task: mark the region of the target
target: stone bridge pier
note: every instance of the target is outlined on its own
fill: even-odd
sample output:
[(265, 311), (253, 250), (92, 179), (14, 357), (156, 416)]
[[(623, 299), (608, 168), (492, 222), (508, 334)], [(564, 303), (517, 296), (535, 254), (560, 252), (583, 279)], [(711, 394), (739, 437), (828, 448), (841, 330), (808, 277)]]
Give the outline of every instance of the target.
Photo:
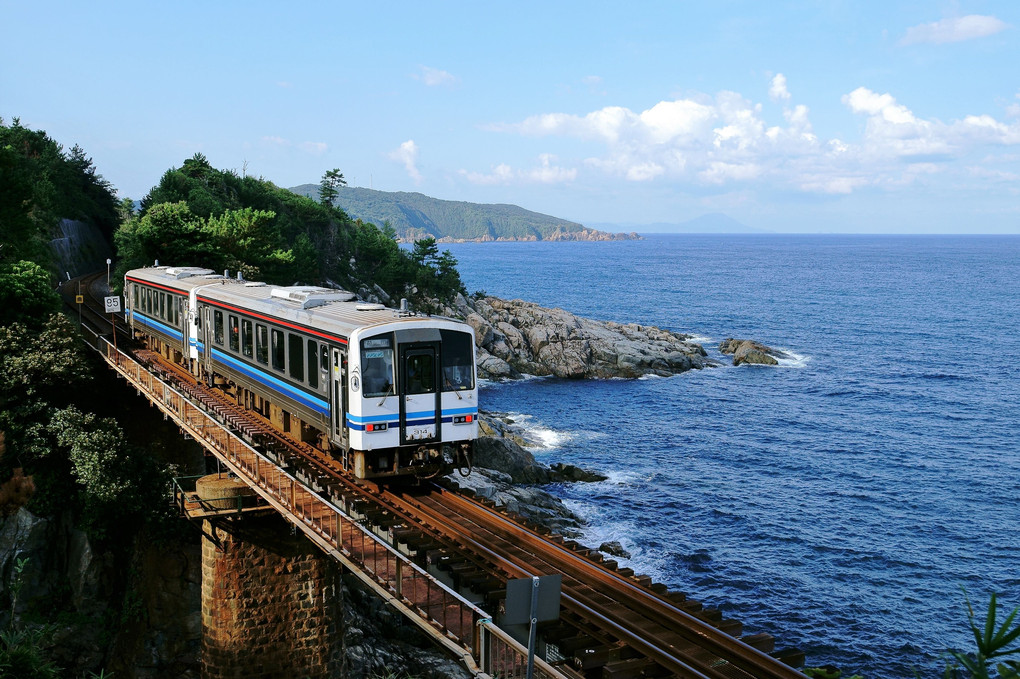
[(196, 491), (206, 511), (215, 514), (217, 504), (221, 507), (220, 515), (208, 515), (203, 520), (202, 571), (202, 679), (313, 679), (342, 676), (341, 573), (339, 564), (325, 556), (276, 513), (237, 513), (237, 496), (252, 493), (241, 481), (215, 475), (200, 479)]

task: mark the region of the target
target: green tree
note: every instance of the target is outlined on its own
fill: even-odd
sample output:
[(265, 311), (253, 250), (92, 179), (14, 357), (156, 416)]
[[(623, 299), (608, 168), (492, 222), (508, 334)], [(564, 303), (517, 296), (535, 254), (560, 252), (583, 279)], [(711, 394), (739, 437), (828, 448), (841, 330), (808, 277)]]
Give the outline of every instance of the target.
[(339, 195), (339, 187), (347, 185), (345, 178), (337, 167), (325, 173), (320, 183), (320, 202), (327, 207), (333, 208)]
[(154, 260), (159, 259), (163, 264), (176, 265), (207, 265), (216, 257), (207, 232), (204, 228), (204, 220), (196, 216), (184, 201), (175, 203), (163, 203), (151, 206), (142, 216), (133, 218), (123, 225), (115, 235), (121, 269), (125, 270), (143, 266), (151, 266)]
[(8, 264), (0, 264), (0, 325), (8, 325), (12, 323), (23, 323), (37, 328), (50, 314), (60, 310), (60, 299), (53, 287), (51, 277), (41, 266), (32, 262), (23, 260)]
[(60, 218), (76, 219), (95, 225), (107, 238), (111, 237), (120, 220), (112, 187), (102, 177), (80, 146), (74, 146), (68, 153), (44, 132), (25, 128), (16, 117), (9, 126), (0, 118), (0, 205), (0, 263), (27, 259), (48, 267), (49, 257), (47, 245)]
[(7, 478), (12, 467), (23, 466), (28, 474), (34, 473), (33, 465), (49, 453), (49, 440), (41, 429), (56, 405), (65, 403), (68, 395), (85, 382), (90, 375), (80, 337), (70, 321), (60, 314), (52, 314), (38, 327), (15, 322), (8, 325), (0, 325), (0, 431), (4, 431), (9, 452), (0, 462), (4, 472), (0, 477)]
[(284, 278), (294, 263), (294, 254), (285, 247), (283, 239), (274, 221), (275, 212), (242, 207), (237, 210), (228, 210), (218, 217), (210, 217), (202, 229), (212, 248), (210, 255), (215, 254), (221, 258), (220, 263), (227, 268), (240, 272), (250, 280), (277, 280)]

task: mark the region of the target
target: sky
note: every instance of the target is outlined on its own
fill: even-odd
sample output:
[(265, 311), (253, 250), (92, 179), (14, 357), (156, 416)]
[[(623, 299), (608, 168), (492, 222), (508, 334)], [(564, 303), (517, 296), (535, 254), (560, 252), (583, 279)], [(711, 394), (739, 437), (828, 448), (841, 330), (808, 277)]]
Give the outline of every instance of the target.
[(307, 3), (229, 2), (0, 2), (5, 23), (0, 46), (0, 118), (44, 131), (67, 148), (79, 143), (122, 197), (142, 198), (167, 170), (200, 151), (216, 167), (265, 178), (284, 188), (319, 181), (326, 171), (338, 167), (351, 185), (390, 191), (415, 191), (447, 200), (511, 204), (589, 225), (617, 224), (641, 231), (640, 225), (680, 222), (720, 212), (752, 228), (780, 232), (917, 233), (1020, 233), (1020, 2), (992, 2), (477, 2)]

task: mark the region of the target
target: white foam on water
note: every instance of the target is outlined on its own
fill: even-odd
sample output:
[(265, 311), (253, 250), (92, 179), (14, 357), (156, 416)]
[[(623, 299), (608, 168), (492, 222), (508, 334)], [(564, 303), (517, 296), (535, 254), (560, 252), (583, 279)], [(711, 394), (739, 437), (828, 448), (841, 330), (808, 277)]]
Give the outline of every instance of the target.
[(777, 350), (786, 354), (787, 358), (777, 358), (780, 367), (795, 368), (804, 368), (811, 359), (811, 357), (797, 353), (789, 349), (777, 347)]
[(544, 423), (537, 421), (533, 415), (514, 412), (507, 412), (506, 417), (513, 421), (511, 429), (518, 428), (522, 437), (532, 445), (526, 447), (547, 450), (559, 448), (571, 442), (579, 440), (596, 440), (607, 435), (603, 432), (584, 430), (561, 430), (546, 426)]

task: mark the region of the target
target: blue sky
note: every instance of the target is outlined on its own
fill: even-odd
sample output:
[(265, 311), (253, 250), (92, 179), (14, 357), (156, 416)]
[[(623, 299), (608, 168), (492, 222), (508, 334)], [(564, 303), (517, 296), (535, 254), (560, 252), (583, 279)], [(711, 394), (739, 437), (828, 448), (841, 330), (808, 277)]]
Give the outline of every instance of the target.
[(445, 199), (512, 204), (588, 224), (679, 222), (720, 211), (755, 228), (785, 232), (1020, 233), (1020, 2), (823, 2), (619, 3), (313, 3), (290, 5), (257, 2), (95, 3), (3, 0), (4, 36), (0, 44), (0, 117), (44, 130), (67, 147), (80, 143), (123, 197), (141, 198), (168, 168), (201, 151), (218, 167), (264, 177), (283, 187), (318, 181), (327, 169), (339, 167), (352, 185), (423, 193)]

